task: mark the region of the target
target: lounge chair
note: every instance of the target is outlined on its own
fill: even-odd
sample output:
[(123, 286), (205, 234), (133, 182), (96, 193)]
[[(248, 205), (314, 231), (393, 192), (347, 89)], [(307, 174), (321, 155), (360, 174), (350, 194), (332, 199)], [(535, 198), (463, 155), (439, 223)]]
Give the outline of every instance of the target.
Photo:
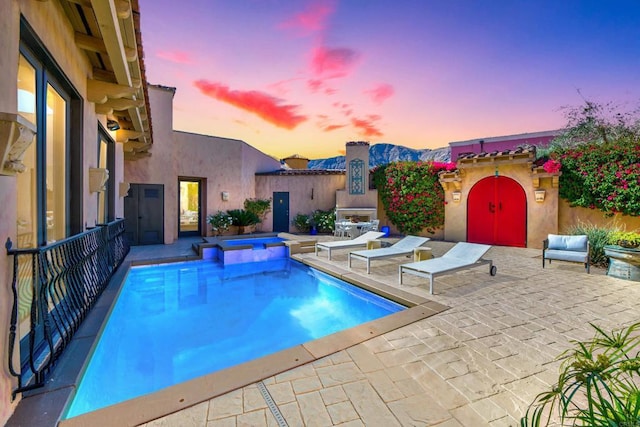
[(360, 259), (366, 261), (367, 271), (368, 275), (370, 272), (370, 266), (371, 260), (402, 256), (405, 255), (412, 255), (414, 250), (430, 240), (429, 238), (416, 236), (406, 236), (391, 246), (386, 248), (373, 249), (360, 251), (350, 252), (348, 256), (348, 267), (351, 268), (351, 263), (353, 258)]
[(440, 275), (447, 274), (454, 271), (475, 267), (480, 265), (489, 264), (489, 274), (494, 277), (497, 272), (497, 267), (493, 266), (492, 260), (482, 258), (491, 247), (490, 245), (477, 244), (464, 242), (459, 242), (441, 257), (427, 260), (400, 265), (399, 270), (399, 284), (403, 285), (403, 273), (411, 274), (422, 277), (429, 278), (430, 284), (429, 288), (430, 294), (433, 294), (433, 280), (435, 276)]
[(386, 233), (370, 231), (350, 240), (335, 241), (321, 242), (316, 243), (315, 248), (315, 253), (317, 257), (319, 252), (319, 251), (323, 249), (328, 251), (328, 259), (331, 260), (331, 253), (332, 249), (342, 249), (347, 248), (362, 247), (366, 246), (368, 241), (377, 239), (383, 236)]

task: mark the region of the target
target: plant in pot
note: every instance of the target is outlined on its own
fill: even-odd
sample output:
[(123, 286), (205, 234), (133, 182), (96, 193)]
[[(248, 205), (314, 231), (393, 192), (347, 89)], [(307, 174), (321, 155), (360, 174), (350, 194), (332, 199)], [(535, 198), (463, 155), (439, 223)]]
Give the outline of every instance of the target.
[(611, 244), (620, 246), (624, 248), (638, 248), (640, 245), (640, 233), (636, 232), (617, 231), (617, 232), (612, 233), (609, 239), (609, 243)]
[(259, 224), (260, 220), (257, 215), (253, 212), (243, 209), (235, 209), (233, 210), (229, 210), (228, 213), (232, 219), (232, 225), (238, 226), (238, 234), (244, 234), (245, 228), (254, 225)]
[(233, 220), (231, 216), (227, 212), (219, 211), (214, 214), (208, 215), (206, 219), (208, 224), (211, 226), (212, 233), (217, 236), (228, 230), (232, 224)]
[(309, 215), (298, 213), (294, 218), (291, 223), (301, 232), (309, 232), (311, 228), (311, 219)]

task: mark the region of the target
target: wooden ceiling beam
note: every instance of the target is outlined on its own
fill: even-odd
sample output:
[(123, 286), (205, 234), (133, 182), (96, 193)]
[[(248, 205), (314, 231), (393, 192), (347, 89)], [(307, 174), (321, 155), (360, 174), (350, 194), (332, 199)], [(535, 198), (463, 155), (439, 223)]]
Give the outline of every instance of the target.
[(94, 103), (103, 104), (110, 98), (117, 98), (130, 97), (136, 95), (138, 89), (134, 87), (129, 87), (122, 85), (100, 81), (99, 80), (87, 79), (87, 97), (89, 101)]

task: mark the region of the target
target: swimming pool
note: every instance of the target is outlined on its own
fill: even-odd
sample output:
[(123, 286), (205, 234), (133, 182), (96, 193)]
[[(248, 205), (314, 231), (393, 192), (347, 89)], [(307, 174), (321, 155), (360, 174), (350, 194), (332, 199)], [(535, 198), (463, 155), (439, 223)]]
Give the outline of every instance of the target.
[(139, 267), (132, 268), (79, 385), (77, 392), (64, 418), (70, 418), (109, 405), (156, 391), (162, 388), (282, 350), (402, 310), (406, 308), (289, 259), (266, 262), (229, 265), (225, 266), (207, 260)]
[(251, 245), (255, 249), (263, 249), (269, 246), (278, 246), (276, 244), (284, 242), (285, 239), (275, 236), (269, 237), (260, 237), (248, 238), (230, 239), (226, 239), (222, 240), (222, 245), (231, 246), (242, 246)]

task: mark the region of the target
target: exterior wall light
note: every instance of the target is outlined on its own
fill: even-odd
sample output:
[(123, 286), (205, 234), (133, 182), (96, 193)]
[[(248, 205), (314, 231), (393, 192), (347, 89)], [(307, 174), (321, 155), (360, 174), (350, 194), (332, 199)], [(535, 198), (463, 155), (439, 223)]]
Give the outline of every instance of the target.
[(455, 202), (460, 202), (461, 200), (461, 192), (459, 191), (456, 191), (452, 192), (452, 200)]
[(224, 201), (228, 201), (229, 199), (229, 193), (227, 191), (223, 191), (221, 194), (221, 199)]
[(544, 202), (545, 198), (546, 192), (545, 190), (535, 190), (535, 201), (540, 203)]

